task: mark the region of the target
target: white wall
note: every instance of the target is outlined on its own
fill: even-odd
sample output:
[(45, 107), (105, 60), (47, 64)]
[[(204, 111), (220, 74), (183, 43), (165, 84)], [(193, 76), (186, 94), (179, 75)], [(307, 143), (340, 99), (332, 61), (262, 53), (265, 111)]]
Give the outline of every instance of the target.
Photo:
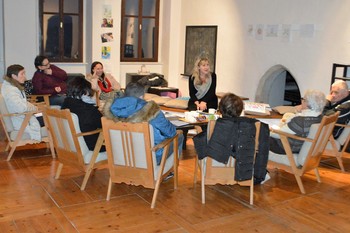
[(0, 0), (0, 35), (0, 82), (2, 82), (3, 78), (3, 76), (5, 73), (4, 54), (4, 31), (3, 12), (3, 0)]
[[(231, 92), (254, 99), (260, 78), (272, 67), (279, 64), (287, 68), (298, 83), (302, 93), (309, 88), (315, 88), (327, 92), (329, 87), (332, 63), (343, 63), (347, 64), (350, 59), (350, 15), (348, 11), (350, 7), (350, 0), (215, 0), (161, 0), (161, 15), (159, 57), (159, 63), (145, 63), (147, 68), (152, 72), (163, 73), (168, 80), (170, 86), (178, 86), (183, 95), (188, 95), (188, 79), (180, 76), (184, 69), (185, 35), (186, 26), (195, 25), (218, 25), (216, 72), (218, 77), (217, 92)], [(34, 71), (33, 61), (38, 52), (38, 0), (4, 0), (4, 60), (6, 66), (15, 63), (24, 65), (27, 71), (27, 75), (30, 79)], [(121, 0), (84, 0), (88, 7), (92, 7), (86, 17), (92, 17), (93, 25), (84, 25), (84, 55), (84, 62), (77, 64), (57, 64), (69, 72), (76, 72), (85, 73), (90, 67), (91, 61), (100, 59), (100, 10), (103, 4), (113, 4), (114, 29), (113, 56), (107, 65), (103, 60), (106, 70), (110, 72), (124, 85), (125, 73), (138, 71), (143, 63), (120, 63), (120, 14)], [(262, 40), (258, 40), (253, 36), (249, 36), (247, 32), (249, 24), (255, 27), (259, 24), (277, 24), (280, 30), (282, 24), (292, 24), (291, 41), (283, 43), (280, 36), (273, 38), (263, 36)], [(300, 25), (311, 24), (315, 26), (314, 36), (310, 38), (300, 37)]]
[[(93, 24), (92, 27), (92, 61), (99, 61), (103, 63), (104, 67), (104, 71), (107, 73), (111, 73), (118, 82), (120, 82), (120, 24), (121, 0), (93, 0), (92, 3)], [(101, 26), (103, 15), (104, 5), (111, 6), (113, 23), (113, 28), (102, 28)], [(112, 32), (114, 38), (113, 42), (101, 43), (101, 34), (111, 32)], [(110, 59), (102, 59), (101, 53), (102, 49), (102, 46), (109, 46), (111, 49), (111, 54)], [(90, 70), (91, 62), (88, 66), (88, 70)]]
[[(349, 29), (350, 15), (348, 11), (350, 4), (350, 0), (258, 0), (220, 0), (216, 1), (206, 0), (182, 0), (182, 12), (183, 22), (181, 27), (183, 31), (186, 25), (218, 25), (218, 38), (216, 71), (218, 78), (217, 91), (229, 91), (254, 99), (259, 80), (270, 67), (280, 64), (286, 67), (298, 82), (302, 94), (307, 88), (316, 88), (328, 93), (331, 74), (332, 63), (350, 63), (350, 33)], [(254, 37), (248, 36), (247, 29), (250, 24), (255, 26), (259, 24), (278, 24), (280, 29), (282, 24), (292, 24), (292, 40), (288, 42), (282, 42), (280, 37), (272, 38), (263, 37), (263, 40), (258, 40)], [(305, 38), (300, 36), (300, 26), (306, 24), (315, 24), (315, 32), (313, 38)], [(184, 56), (181, 55), (179, 64), (183, 64)], [(182, 85), (180, 90), (186, 90), (186, 86)], [(184, 39), (184, 30), (180, 37)], [(184, 42), (182, 42), (182, 48), (184, 48)], [(179, 71), (184, 69), (179, 67)]]
[(38, 20), (38, 0), (4, 0), (4, 49), (4, 59), (5, 67), (14, 64), (20, 64), (25, 67), (27, 78), (30, 79), (35, 71), (34, 63), (34, 59), (38, 52), (38, 28), (37, 24)]

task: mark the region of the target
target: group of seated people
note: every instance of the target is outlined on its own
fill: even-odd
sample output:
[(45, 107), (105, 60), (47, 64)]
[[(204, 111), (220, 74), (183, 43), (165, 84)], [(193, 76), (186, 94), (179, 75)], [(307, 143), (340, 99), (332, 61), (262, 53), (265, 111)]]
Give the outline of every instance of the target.
[[(62, 105), (67, 93), (67, 85), (68, 77), (66, 72), (60, 68), (55, 65), (51, 64), (48, 58), (40, 55), (35, 58), (34, 64), (36, 69), (32, 79), (33, 89), (33, 94), (44, 95), (49, 94), (50, 105)], [(90, 81), (92, 85), (92, 89), (99, 94), (99, 99), (105, 99), (110, 98), (116, 96), (119, 92), (121, 88), (119, 82), (115, 80), (113, 76), (109, 74), (105, 74), (102, 62), (94, 61), (91, 66), (91, 73), (86, 75), (86, 79)]]
[[(104, 76), (102, 64), (97, 62), (92, 65), (99, 70), (92, 68), (92, 82), (83, 77), (76, 77), (67, 83), (65, 81), (67, 77), (66, 73), (54, 65), (50, 65), (46, 57), (38, 66), (38, 70), (34, 75), (33, 79), (34, 90), (37, 86), (38, 81), (43, 90), (47, 89), (44, 94), (51, 94), (50, 104), (59, 105), (61, 109), (68, 109), (77, 115), (79, 120), (79, 125), (82, 132), (86, 132), (102, 128), (101, 119), (103, 112), (106, 117), (128, 122), (139, 122), (148, 121), (153, 126), (154, 138), (154, 142), (156, 145), (168, 138), (175, 136), (176, 132), (175, 126), (166, 118), (158, 105), (153, 102), (144, 101), (145, 87), (139, 83), (129, 83), (125, 89), (125, 93), (117, 98), (113, 87), (106, 91), (112, 95), (106, 98), (109, 102), (102, 112), (98, 109), (94, 96), (97, 90), (102, 91), (113, 83), (112, 77)], [(7, 68), (7, 72), (4, 78), (4, 82), (1, 87), (1, 91), (9, 113), (21, 113), (34, 111), (38, 111), (38, 107), (27, 101), (23, 85), (26, 80), (25, 71), (24, 67), (20, 65), (12, 65)], [(33, 140), (41, 141), (41, 134), (40, 129), (45, 125), (41, 117), (36, 117), (33, 115), (25, 131), (29, 133)], [(93, 151), (99, 135), (96, 134), (83, 137), (89, 149)], [(24, 115), (11, 117), (15, 129), (19, 129), (24, 119)], [(156, 161), (160, 164), (162, 152), (162, 148), (156, 152)], [(179, 134), (179, 154), (181, 154), (183, 140), (183, 136)], [(96, 86), (93, 79), (98, 79), (96, 83), (99, 87)], [(101, 152), (106, 150), (104, 146), (100, 150)], [(174, 150), (170, 147), (169, 154)], [(120, 88), (119, 82), (115, 87)], [(103, 85), (102, 77), (106, 81)], [(43, 58), (38, 56), (37, 61)], [(100, 74), (102, 78), (97, 77)]]
[[(139, 83), (129, 83), (126, 87), (124, 93), (120, 94), (120, 84), (110, 75), (104, 73), (102, 62), (94, 62), (91, 66), (91, 73), (84, 78), (80, 77), (75, 78), (67, 83), (67, 73), (49, 62), (48, 58), (44, 56), (37, 56), (34, 62), (36, 70), (32, 80), (35, 94), (50, 94), (50, 105), (59, 105), (63, 109), (69, 109), (78, 116), (80, 128), (82, 132), (94, 130), (102, 127), (100, 119), (103, 115), (119, 121), (134, 122), (148, 121), (153, 126), (155, 145), (167, 138), (173, 137), (176, 133), (176, 128), (164, 115), (159, 106), (153, 102), (144, 100), (145, 88)], [(348, 124), (350, 117), (350, 95), (346, 82), (338, 80), (332, 86), (330, 94), (326, 97), (322, 92), (315, 90), (306, 90), (301, 105), (296, 107), (297, 112), (285, 114), (281, 121), (280, 130), (295, 134), (299, 136), (307, 136), (311, 125), (320, 122), (323, 114), (330, 114), (340, 110), (338, 123)], [(189, 79), (189, 89), (190, 99), (188, 103), (188, 110), (197, 110), (206, 111), (210, 108), (218, 109), (218, 100), (215, 94), (216, 90), (216, 74), (210, 71), (209, 59), (205, 58), (199, 58), (194, 65), (193, 73)], [(7, 70), (1, 90), (9, 113), (20, 113), (38, 110), (36, 106), (28, 102), (24, 90), (23, 84), (26, 80), (24, 67), (20, 65), (10, 65)], [(242, 110), (238, 111), (243, 106), (243, 101), (239, 102), (236, 98), (229, 98), (233, 93), (221, 98), (227, 102), (221, 101), (219, 107), (220, 112), (225, 114), (224, 118), (238, 118)], [(43, 119), (33, 116), (30, 121), (25, 131), (29, 133), (34, 140), (41, 140), (40, 129), (43, 125)], [(281, 141), (271, 133), (269, 146), (270, 150), (276, 153), (285, 154)], [(89, 149), (93, 150), (97, 140), (97, 135), (83, 137)], [(107, 101), (102, 112), (96, 107), (96, 98), (94, 97), (96, 92), (100, 92), (100, 98)], [(19, 129), (25, 116), (12, 116), (12, 121), (15, 128)], [(292, 149), (295, 153), (299, 151), (301, 146), (299, 141), (291, 140)], [(335, 127), (333, 135), (336, 139), (342, 131), (342, 127)], [(181, 154), (183, 140), (182, 136), (179, 140), (179, 154)], [(157, 162), (160, 162), (162, 151), (157, 151)], [(106, 150), (102, 146), (101, 151)], [(242, 105), (237, 107), (237, 103)]]

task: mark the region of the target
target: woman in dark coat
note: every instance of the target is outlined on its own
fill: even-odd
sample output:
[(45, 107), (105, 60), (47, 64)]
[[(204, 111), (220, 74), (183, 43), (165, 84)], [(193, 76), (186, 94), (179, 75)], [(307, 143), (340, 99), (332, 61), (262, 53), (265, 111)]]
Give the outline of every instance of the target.
[[(101, 119), (102, 115), (97, 106), (95, 106), (92, 98), (91, 97), (95, 94), (91, 87), (91, 83), (84, 78), (80, 77), (76, 77), (74, 80), (70, 81), (68, 87), (67, 92), (67, 96), (63, 102), (62, 109), (70, 109), (70, 111), (78, 116), (79, 120), (79, 124), (81, 132), (85, 132), (92, 131), (103, 127), (102, 126)], [(95, 145), (97, 141), (99, 134), (92, 134), (94, 135), (83, 136), (89, 150), (94, 150)], [(105, 151), (105, 147), (103, 145), (100, 152)]]

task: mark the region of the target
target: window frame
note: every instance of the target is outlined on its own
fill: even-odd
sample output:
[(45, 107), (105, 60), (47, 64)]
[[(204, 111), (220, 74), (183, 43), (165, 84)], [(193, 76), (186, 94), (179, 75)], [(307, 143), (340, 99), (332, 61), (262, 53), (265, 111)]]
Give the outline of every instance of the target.
[[(72, 57), (68, 58), (64, 56), (64, 29), (61, 27), (59, 34), (59, 56), (55, 58), (53, 57), (48, 57), (50, 62), (65, 63), (63, 62), (81, 63), (83, 60), (83, 19), (84, 21), (83, 12), (83, 0), (78, 0), (79, 8), (78, 13), (64, 13), (63, 11), (64, 1), (71, 1), (69, 0), (58, 0), (59, 4), (59, 12), (58, 12), (60, 19), (61, 24), (65, 15), (71, 15), (78, 16), (78, 53), (79, 55), (77, 59)], [(44, 16), (47, 14), (57, 14), (57, 12), (44, 12), (44, 4), (45, 0), (39, 0), (39, 22), (40, 26), (39, 43), (40, 48), (39, 49), (41, 55), (45, 55), (44, 44), (44, 34), (43, 36), (44, 28)]]
[[(159, 35), (159, 30), (160, 0), (155, 0), (156, 7), (155, 10), (155, 16), (142, 16), (142, 0), (138, 0), (138, 15), (127, 15), (125, 11), (126, 3), (127, 0), (122, 0), (121, 13), (121, 26), (120, 49), (120, 61), (123, 62), (158, 62)], [(137, 18), (139, 24), (138, 27), (138, 32), (137, 39), (138, 37), (137, 48), (138, 48), (137, 53), (137, 57), (133, 58), (128, 57), (124, 57), (126, 41), (126, 37), (124, 36), (126, 32), (125, 23), (125, 19), (129, 17), (133, 17)], [(142, 20), (144, 19), (155, 19), (154, 42), (154, 54), (153, 58), (142, 58)]]

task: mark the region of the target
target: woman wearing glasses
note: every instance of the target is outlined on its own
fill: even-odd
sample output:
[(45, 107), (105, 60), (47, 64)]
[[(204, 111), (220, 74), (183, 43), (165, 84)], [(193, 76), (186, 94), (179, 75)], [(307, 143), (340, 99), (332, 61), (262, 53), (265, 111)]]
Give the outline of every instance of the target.
[(35, 59), (34, 64), (37, 69), (32, 79), (33, 86), (34, 90), (34, 94), (50, 94), (51, 96), (49, 97), (50, 101), (50, 105), (57, 105), (61, 106), (65, 98), (67, 87), (66, 83), (67, 79), (67, 73), (63, 70), (56, 66), (50, 63), (47, 57), (39, 55)]

